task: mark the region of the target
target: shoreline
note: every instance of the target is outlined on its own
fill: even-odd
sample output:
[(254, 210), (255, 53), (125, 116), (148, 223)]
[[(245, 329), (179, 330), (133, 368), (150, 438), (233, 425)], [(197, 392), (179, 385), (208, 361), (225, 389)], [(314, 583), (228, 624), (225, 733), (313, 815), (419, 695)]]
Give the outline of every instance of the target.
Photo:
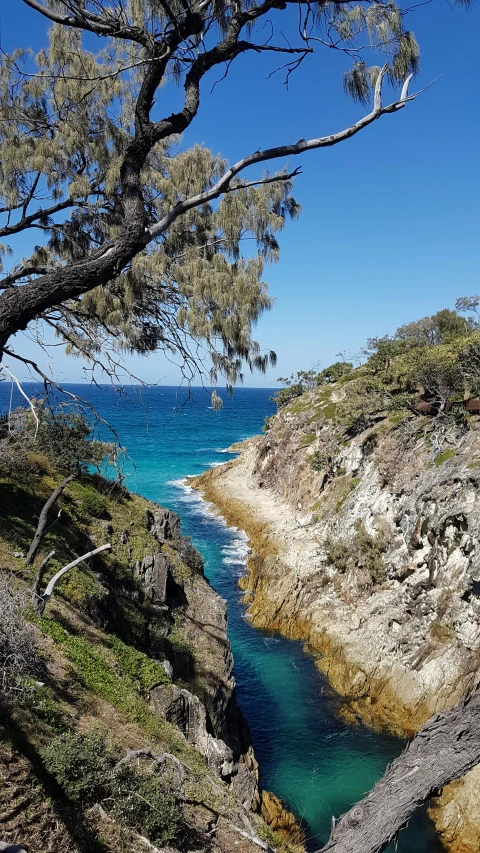
[(246, 572), (239, 582), (247, 608), (247, 617), (255, 627), (277, 631), (291, 639), (304, 640), (316, 653), (316, 665), (352, 712), (371, 728), (385, 731), (402, 738), (413, 736), (434, 713), (455, 705), (465, 692), (468, 675), (455, 676), (456, 660), (451, 661), (452, 678), (447, 681), (445, 666), (434, 667), (426, 673), (398, 659), (389, 627), (390, 611), (396, 593), (394, 589), (382, 589), (361, 602), (346, 603), (319, 583), (318, 576), (320, 550), (315, 528), (311, 529), (309, 517), (297, 512), (269, 488), (259, 488), (253, 476), (256, 445), (261, 437), (234, 445), (239, 456), (188, 480), (188, 484), (214, 506), (229, 525), (244, 531), (248, 538), (251, 551), (247, 559)]
[[(301, 516), (269, 488), (260, 488), (254, 479), (256, 446), (262, 437), (234, 446), (240, 456), (190, 479), (188, 484), (199, 492), (204, 500), (215, 507), (228, 524), (244, 531), (248, 538), (251, 552), (248, 557), (246, 574), (239, 581), (247, 608), (247, 616), (254, 627), (277, 631), (289, 638), (303, 640), (315, 653), (315, 663), (345, 704), (345, 710), (374, 730), (387, 731), (403, 738), (411, 736), (436, 712), (456, 704), (465, 691), (465, 680), (461, 678), (446, 685), (439, 682), (437, 675), (424, 680), (413, 668), (408, 668), (391, 654), (384, 657), (388, 620), (379, 619), (369, 632), (369, 615), (388, 610), (392, 600), (388, 590), (377, 592), (374, 606), (362, 605), (363, 612), (359, 617), (356, 607), (342, 607), (311, 581), (316, 571), (317, 544), (314, 531), (309, 530), (309, 518)], [(428, 810), (437, 830), (439, 839), (451, 853), (473, 853), (480, 837), (475, 805), (480, 783), (480, 766), (445, 787), (439, 796), (431, 799)]]

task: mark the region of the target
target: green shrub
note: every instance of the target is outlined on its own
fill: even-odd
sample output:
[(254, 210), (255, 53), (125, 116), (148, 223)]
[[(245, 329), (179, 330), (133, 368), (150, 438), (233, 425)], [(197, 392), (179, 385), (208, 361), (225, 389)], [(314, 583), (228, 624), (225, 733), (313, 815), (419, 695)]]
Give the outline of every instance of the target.
[(330, 383), (336, 382), (341, 378), (346, 376), (353, 371), (353, 363), (345, 361), (337, 361), (320, 372), (317, 377), (317, 384)]
[(57, 737), (41, 751), (46, 768), (55, 778), (68, 798), (83, 808), (99, 803), (118, 822), (141, 833), (154, 843), (163, 845), (175, 842), (182, 822), (182, 814), (173, 794), (162, 789), (162, 781), (153, 770), (139, 771), (126, 764), (116, 767), (122, 756), (122, 750), (109, 739), (105, 731), (93, 730), (87, 734), (68, 732)]
[(115, 773), (113, 796), (110, 808), (111, 813), (116, 819), (142, 834), (156, 844), (162, 845), (169, 845), (177, 840), (182, 823), (182, 812), (172, 793), (163, 790), (153, 772), (147, 773), (136, 773), (129, 767), (123, 766), (120, 773)]
[(25, 699), (25, 705), (34, 715), (48, 726), (53, 732), (62, 732), (66, 730), (67, 726), (64, 717), (57, 701), (51, 689), (45, 686), (39, 687), (33, 683), (31, 692), (27, 693)]
[(107, 499), (94, 490), (92, 488), (83, 498), (83, 508), (88, 514), (96, 518), (108, 518), (109, 516)]
[(55, 738), (43, 749), (41, 754), (47, 769), (54, 777), (67, 796), (72, 800), (86, 806), (102, 801), (110, 794), (111, 774), (114, 766), (121, 757), (121, 751), (109, 741), (105, 731), (95, 730), (85, 735), (72, 732), (67, 732)]
[(363, 521), (357, 519), (355, 523), (355, 534), (348, 540), (327, 541), (326, 562), (342, 573), (346, 572), (348, 568), (363, 569), (369, 572), (373, 583), (381, 583), (386, 579), (386, 573), (382, 556), (388, 545), (385, 533), (379, 532), (375, 537), (367, 532)]
[(269, 399), (276, 404), (278, 409), (282, 408), (296, 398), (300, 396), (304, 393), (305, 389), (303, 385), (299, 383), (280, 389)]
[(133, 685), (140, 694), (146, 694), (157, 683), (169, 684), (170, 680), (161, 664), (150, 658), (144, 653), (139, 651), (133, 647), (126, 644), (116, 637), (111, 637), (111, 646), (122, 673), (129, 677)]
[(379, 412), (384, 411), (386, 403), (385, 393), (369, 380), (359, 380), (350, 385), (344, 399), (336, 405), (335, 419), (350, 435), (357, 435), (373, 425)]
[(439, 467), (445, 462), (449, 460), (455, 456), (455, 451), (453, 448), (449, 448), (438, 454), (435, 458), (435, 467)]
[(319, 472), (325, 469), (328, 465), (328, 460), (325, 453), (321, 450), (317, 450), (309, 457), (310, 465), (311, 469), (316, 472)]
[(327, 563), (335, 568), (339, 572), (343, 573), (347, 570), (350, 553), (350, 550), (347, 544), (342, 540), (333, 541), (329, 539), (327, 542), (327, 550), (326, 557)]

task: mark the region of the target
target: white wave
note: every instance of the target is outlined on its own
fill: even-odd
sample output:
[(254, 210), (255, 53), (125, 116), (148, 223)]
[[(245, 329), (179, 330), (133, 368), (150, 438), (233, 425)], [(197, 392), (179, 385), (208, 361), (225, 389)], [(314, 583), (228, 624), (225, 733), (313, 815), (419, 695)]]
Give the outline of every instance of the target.
[(169, 485), (186, 490), (187, 491), (192, 492), (193, 488), (188, 485), (186, 478), (178, 478), (167, 481), (166, 485)]
[(247, 548), (243, 545), (228, 545), (230, 546), (225, 546), (221, 549), (222, 553), (226, 556), (233, 557), (237, 556), (238, 557), (244, 557), (247, 553)]
[(233, 455), (237, 454), (237, 451), (230, 450), (230, 448), (215, 448), (215, 452), (225, 454), (229, 454)]

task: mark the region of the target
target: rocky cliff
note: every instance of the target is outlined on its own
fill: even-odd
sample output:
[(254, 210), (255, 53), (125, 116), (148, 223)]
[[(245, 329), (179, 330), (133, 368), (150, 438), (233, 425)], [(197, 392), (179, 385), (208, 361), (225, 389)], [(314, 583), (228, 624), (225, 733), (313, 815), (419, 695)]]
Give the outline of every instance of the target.
[[(150, 840), (165, 837), (169, 849), (251, 852), (280, 841), (260, 816), (257, 767), (247, 726), (236, 703), (232, 654), (227, 635), (227, 606), (204, 577), (201, 557), (181, 534), (179, 516), (99, 478), (84, 474), (63, 491), (37, 561), (53, 548), (56, 554), (47, 577), (73, 556), (110, 541), (112, 552), (96, 556), (94, 563), (70, 571), (58, 585), (43, 617), (28, 625), (17, 612), (20, 627), (40, 651), (40, 678), (22, 683), (20, 695), (1, 699), (0, 752), (2, 840), (40, 851), (76, 851), (159, 850)], [(0, 610), (15, 613), (14, 599), (25, 605), (36, 571), (25, 566), (24, 558), (41, 506), (60, 476), (48, 460), (36, 454), (33, 476), (20, 479), (11, 474), (0, 480)], [(128, 773), (138, 773), (138, 791), (157, 777), (155, 795), (166, 815), (163, 824), (149, 798), (139, 794), (129, 817)], [(97, 760), (102, 762), (92, 775), (97, 786), (101, 768), (100, 794), (91, 803), (87, 786), (79, 800), (76, 794)], [(105, 794), (119, 768), (128, 775), (113, 785), (113, 796)], [(3, 678), (5, 670), (3, 635), (0, 651)], [(118, 760), (111, 770), (104, 770), (114, 754)], [(176, 800), (170, 818), (167, 807), (173, 795)]]
[[(348, 380), (308, 392), (282, 408), (269, 423), (267, 434), (247, 443), (240, 457), (205, 474), (195, 483), (229, 520), (249, 533), (253, 552), (242, 587), (252, 623), (304, 639), (320, 653), (318, 663), (335, 688), (367, 723), (410, 735), (436, 711), (454, 705), (464, 693), (475, 688), (480, 680), (480, 554), (479, 545), (480, 422), (474, 417), (458, 426), (440, 419), (419, 416), (410, 410), (377, 412), (366, 427), (352, 431), (340, 426), (335, 411), (349, 395)], [(448, 788), (432, 809), (442, 839), (456, 851), (479, 851), (480, 839), (478, 769)]]

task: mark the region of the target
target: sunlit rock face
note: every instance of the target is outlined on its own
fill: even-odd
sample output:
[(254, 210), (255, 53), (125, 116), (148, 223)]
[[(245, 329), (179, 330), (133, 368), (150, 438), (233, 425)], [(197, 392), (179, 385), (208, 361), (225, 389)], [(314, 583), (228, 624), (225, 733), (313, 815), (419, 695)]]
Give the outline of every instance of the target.
[[(277, 629), (288, 636), (306, 639), (320, 654), (317, 665), (327, 674), (334, 688), (347, 699), (353, 710), (372, 726), (385, 726), (401, 734), (413, 734), (435, 711), (455, 705), (466, 691), (476, 687), (480, 679), (480, 499), (480, 424), (478, 418), (469, 418), (469, 431), (439, 450), (429, 417), (409, 416), (407, 427), (384, 413), (373, 426), (358, 435), (337, 441), (332, 411), (344, 388), (320, 403), (314, 391), (282, 409), (270, 423), (267, 434), (247, 444), (239, 458), (200, 477), (198, 484), (208, 498), (217, 504), (229, 520), (249, 533), (253, 552), (243, 584), (249, 617), (258, 627)], [(460, 853), (480, 850), (474, 813), (480, 813), (480, 773), (473, 771), (435, 804), (434, 814), (444, 842)]]

